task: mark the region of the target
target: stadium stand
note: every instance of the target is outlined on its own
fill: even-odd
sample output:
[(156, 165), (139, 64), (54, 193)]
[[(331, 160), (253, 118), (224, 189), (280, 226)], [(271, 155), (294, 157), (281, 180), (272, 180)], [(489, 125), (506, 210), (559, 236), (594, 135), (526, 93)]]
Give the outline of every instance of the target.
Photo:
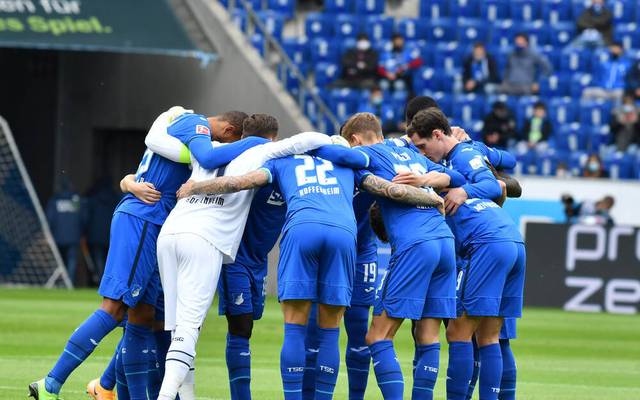
[[(429, 95), (439, 100), (454, 125), (464, 126), (473, 138), (478, 138), (482, 129), (482, 120), (495, 100), (505, 101), (516, 117), (518, 132), (531, 115), (532, 105), (541, 100), (547, 105), (554, 129), (548, 146), (532, 149), (512, 148), (518, 155), (523, 165), (517, 170), (525, 174), (551, 175), (557, 163), (571, 165), (572, 174), (581, 176), (585, 166), (586, 154), (597, 152), (603, 161), (611, 178), (640, 178), (640, 152), (637, 145), (632, 145), (623, 154), (614, 147), (613, 135), (608, 126), (615, 104), (609, 100), (582, 99), (583, 91), (596, 83), (593, 75), (608, 56), (606, 49), (573, 48), (570, 44), (576, 36), (576, 19), (588, 2), (581, 0), (420, 0), (418, 16), (393, 18), (384, 0), (325, 0), (323, 5), (309, 10), (309, 3), (297, 4), (295, 0), (238, 0), (231, 12), (238, 29), (246, 30), (247, 11), (256, 11), (273, 37), (281, 41), (282, 48), (305, 76), (316, 87), (314, 91), (328, 106), (340, 123), (359, 109), (358, 102), (369, 97), (369, 91), (353, 89), (335, 89), (335, 84), (341, 75), (341, 56), (355, 45), (355, 36), (367, 32), (375, 50), (380, 54), (389, 49), (392, 34), (398, 32), (405, 38), (407, 48), (417, 51), (424, 63), (412, 73), (412, 87), (405, 91), (386, 92), (378, 113), (383, 119), (396, 118), (398, 122), (402, 120), (404, 105), (409, 95)], [(528, 34), (532, 48), (547, 57), (553, 66), (553, 74), (540, 79), (540, 89), (536, 96), (511, 97), (478, 93), (470, 95), (462, 93), (462, 64), (475, 42), (483, 42), (496, 61), (501, 77), (511, 52), (514, 37), (519, 31)], [(632, 63), (640, 59), (640, 6), (636, 0), (608, 0), (607, 5), (614, 15), (614, 39), (622, 43)], [(297, 86), (293, 80), (284, 78), (282, 83), (295, 97)], [(313, 107), (305, 107), (305, 112), (314, 125), (318, 122)], [(261, 32), (255, 32), (251, 37), (256, 47), (260, 48)], [(303, 29), (284, 29), (289, 24)], [(225, 6), (230, 6), (229, 0), (221, 0)]]

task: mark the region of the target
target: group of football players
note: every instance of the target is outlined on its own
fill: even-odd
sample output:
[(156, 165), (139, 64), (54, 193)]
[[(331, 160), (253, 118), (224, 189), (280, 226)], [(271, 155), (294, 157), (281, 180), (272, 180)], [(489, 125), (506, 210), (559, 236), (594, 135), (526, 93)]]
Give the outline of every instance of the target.
[[(444, 321), (449, 349), (447, 400), (470, 399), (477, 380), (481, 399), (515, 399), (516, 367), (508, 339), (515, 339), (515, 318), (521, 317), (525, 262), (525, 246), (516, 225), (501, 207), (507, 196), (519, 197), (519, 183), (501, 171), (516, 166), (512, 155), (470, 140), (462, 128), (452, 127), (433, 99), (417, 96), (406, 105), (406, 136), (384, 140), (378, 119), (370, 113), (355, 113), (342, 127), (339, 137), (308, 131), (277, 142), (278, 122), (273, 116), (234, 111), (208, 118), (176, 106), (158, 116), (145, 139), (147, 149), (136, 173), (122, 178), (121, 188), (126, 195), (113, 213), (109, 254), (99, 291), (103, 299), (101, 306), (74, 331), (49, 375), (29, 386), (30, 395), (39, 400), (58, 399), (62, 385), (108, 333), (122, 325), (124, 332), (111, 361), (101, 377), (89, 383), (86, 393), (99, 400), (118, 399), (194, 399), (196, 342), (217, 288), (220, 314), (227, 318), (226, 360), (232, 399), (251, 399), (251, 338), (254, 320), (260, 319), (264, 308), (268, 254), (281, 238), (277, 283), (284, 320), (284, 337), (280, 358), (284, 399), (332, 399), (340, 364), (339, 329), (343, 319), (347, 335), (346, 363), (349, 383), (349, 399), (364, 399), (371, 362), (383, 399), (403, 399), (404, 379), (392, 342), (404, 319), (410, 319), (414, 346), (412, 399), (432, 399), (439, 368), (441, 326)], [(388, 268), (379, 277), (376, 236), (390, 243), (392, 254)]]

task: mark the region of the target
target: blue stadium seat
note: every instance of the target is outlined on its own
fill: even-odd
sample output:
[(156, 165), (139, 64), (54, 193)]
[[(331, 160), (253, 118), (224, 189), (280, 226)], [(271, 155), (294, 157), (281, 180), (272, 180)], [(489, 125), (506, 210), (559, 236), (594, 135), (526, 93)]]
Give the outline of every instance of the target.
[(526, 151), (528, 152), (520, 153), (516, 154), (517, 164), (515, 170), (516, 174), (529, 175), (535, 175), (537, 172), (536, 160), (536, 156), (534, 151)]
[(593, 127), (589, 132), (589, 147), (590, 151), (602, 154), (606, 148), (611, 142), (612, 136), (609, 125), (600, 125), (602, 126)]
[(490, 43), (495, 46), (497, 46), (505, 48), (513, 45), (513, 39), (518, 30), (517, 28), (511, 20), (503, 20), (496, 23), (492, 24), (491, 33), (491, 39)]
[(637, 0), (608, 0), (608, 8), (612, 11), (614, 18), (614, 26), (618, 24), (635, 22), (637, 13)]
[(231, 17), (232, 23), (238, 27), (242, 32), (246, 31), (247, 27), (247, 15), (246, 11), (238, 9), (234, 9), (231, 13)]
[(327, 14), (317, 13), (311, 13), (307, 15), (305, 22), (305, 32), (307, 37), (311, 39), (319, 37), (328, 38), (334, 35), (333, 27), (334, 28), (333, 16)]
[(449, 0), (421, 0), (419, 13), (420, 17), (429, 18), (440, 18), (448, 16), (449, 12), (448, 8)]
[(355, 0), (355, 13), (358, 15), (377, 15), (384, 14), (385, 4), (385, 0)]
[(400, 18), (397, 23), (397, 31), (402, 34), (405, 39), (410, 40), (414, 40), (425, 39), (427, 36), (427, 25), (428, 21), (427, 19), (409, 18)]
[(568, 45), (573, 39), (576, 34), (576, 28), (575, 23), (571, 22), (562, 22), (551, 25), (551, 30), (549, 39), (549, 43), (555, 47), (562, 48)]
[(341, 59), (344, 54), (350, 49), (354, 48), (356, 45), (356, 38), (335, 38), (331, 41), (331, 45), (338, 51), (339, 59)]
[(451, 95), (443, 92), (432, 91), (428, 90), (425, 90), (420, 92), (416, 92), (416, 94), (426, 96), (432, 97), (437, 103), (440, 109), (447, 115), (451, 115), (453, 108), (453, 99)]
[(619, 152), (615, 152), (604, 158), (604, 167), (610, 178), (615, 179), (632, 179), (634, 176), (634, 158), (631, 154)]
[(315, 82), (316, 86), (323, 87), (333, 82), (339, 78), (340, 74), (340, 70), (338, 65), (333, 63), (323, 62), (314, 63), (315, 66), (314, 69)]
[(557, 153), (552, 149), (542, 152), (535, 157), (536, 169), (536, 174), (542, 176), (555, 176), (557, 167), (559, 161)]
[(472, 94), (466, 94), (464, 95), (459, 95), (454, 97), (454, 103), (452, 117), (456, 120), (462, 123), (467, 123), (474, 120), (483, 119), (484, 117), (484, 104), (485, 100), (483, 96)]
[(515, 109), (515, 115), (516, 123), (518, 130), (522, 129), (526, 120), (532, 117), (533, 113), (533, 107), (536, 102), (540, 100), (540, 98), (536, 96), (523, 96), (518, 99), (517, 105)]
[(278, 75), (279, 79), (285, 78), (282, 83), (290, 94), (294, 97), (298, 95), (299, 91), (300, 81), (296, 78), (291, 69), (287, 69), (283, 78), (283, 71), (285, 64), (279, 64), (278, 67)]
[(355, 0), (324, 0), (324, 12), (329, 14), (350, 13), (354, 13), (355, 4)]
[(335, 37), (340, 38), (355, 38), (361, 31), (361, 20), (358, 16), (350, 14), (340, 14), (335, 17), (334, 24), (334, 29)]
[(268, 3), (268, 8), (274, 11), (281, 13), (286, 19), (292, 19), (295, 13), (296, 0), (268, 0), (267, 5)]
[(466, 48), (459, 46), (457, 42), (441, 42), (436, 44), (436, 46), (430, 46), (432, 50), (434, 50), (433, 64), (435, 68), (445, 69), (449, 69), (449, 70), (462, 67), (463, 59), (466, 53)]
[(457, 28), (455, 20), (447, 18), (441, 18), (437, 20), (429, 20), (426, 27), (427, 39), (433, 41), (455, 41), (457, 36), (456, 34)]
[(591, 53), (590, 64), (591, 67), (590, 72), (593, 74), (597, 74), (599, 71), (600, 64), (608, 61), (610, 57), (610, 52), (605, 48), (595, 50)]
[[(572, 0), (571, 3), (572, 12), (571, 10), (573, 20), (577, 20), (588, 4), (586, 0)], [(569, 0), (564, 0), (567, 1)]]
[(578, 72), (590, 72), (590, 54), (588, 50), (576, 49), (568, 49), (563, 51), (561, 61), (561, 71)]
[(264, 36), (260, 33), (256, 32), (251, 35), (250, 40), (251, 43), (254, 48), (259, 52), (261, 56), (264, 56), (264, 49), (265, 45)]
[(487, 43), (489, 38), (489, 28), (486, 20), (462, 18), (458, 20), (458, 35), (457, 40), (463, 44), (469, 44), (477, 42)]
[(542, 77), (540, 80), (540, 96), (549, 98), (550, 97), (562, 97), (570, 95), (570, 91), (571, 75), (565, 72), (559, 72), (561, 73), (554, 74), (547, 77)]
[(571, 77), (571, 87), (570, 91), (573, 98), (580, 98), (582, 95), (582, 93), (586, 87), (589, 87), (592, 81), (592, 78), (591, 74), (585, 73), (574, 73)]
[(638, 24), (634, 23), (630, 23), (628, 24), (619, 24), (614, 27), (614, 39), (622, 43), (625, 49), (640, 48), (640, 31), (638, 28)]
[[(247, 1), (254, 11), (258, 11), (263, 9), (262, 4), (262, 0), (247, 0)], [(241, 10), (244, 8), (240, 2), (236, 0), (235, 9), (237, 10)], [(220, 0), (221, 4), (226, 8), (230, 7), (229, 6), (229, 1), (227, 0)]]
[(329, 62), (335, 64), (339, 64), (339, 49), (335, 46), (328, 40), (324, 38), (316, 38), (311, 41), (310, 48), (310, 56), (312, 64), (316, 64), (319, 62)]
[(520, 21), (531, 22), (540, 19), (541, 13), (540, 0), (510, 0), (510, 18), (515, 21)]
[(581, 129), (581, 125), (578, 123), (572, 123), (570, 124), (561, 126), (556, 132), (554, 140), (555, 139), (556, 148), (560, 151), (569, 151), (573, 152), (578, 151), (586, 151), (588, 143), (589, 135), (585, 129)]
[[(541, 47), (549, 43), (550, 33), (548, 26), (543, 21), (537, 20), (539, 21), (527, 22), (523, 23), (521, 28), (519, 30), (528, 34), (529, 38), (530, 45), (533, 47)], [(520, 26), (520, 23), (517, 24)]]
[(600, 100), (580, 100), (580, 108), (579, 121), (584, 126), (590, 126), (594, 127), (609, 123), (611, 117), (612, 103), (608, 101)]
[(468, 133), (472, 140), (481, 141), (482, 139), (482, 130), (484, 125), (484, 121), (480, 119), (474, 120), (465, 123), (464, 130)]
[(357, 110), (359, 94), (358, 91), (351, 89), (345, 88), (343, 89), (337, 89), (331, 90), (329, 106), (339, 120), (343, 121), (356, 112)]
[(563, 125), (569, 124), (577, 121), (578, 113), (578, 106), (573, 98), (569, 97), (564, 97), (562, 98), (555, 98), (551, 99), (547, 107), (549, 117), (556, 129)]
[(561, 21), (572, 21), (572, 6), (571, 1), (565, 0), (542, 0), (542, 16), (543, 20), (552, 24), (557, 23)]
[(508, 19), (510, 14), (509, 0), (486, 0), (482, 2), (481, 9), (481, 16), (483, 20), (488, 21), (496, 21), (501, 20)]
[(498, 101), (505, 103), (510, 110), (514, 113), (518, 105), (519, 96), (510, 96), (503, 94), (494, 95), (486, 96), (486, 100), (484, 106), (483, 114), (485, 115), (491, 112), (493, 104)]
[(569, 168), (573, 176), (582, 176), (584, 171), (585, 166), (589, 155), (586, 151), (578, 150), (580, 151), (574, 151), (570, 153), (569, 158)]
[(310, 45), (309, 41), (305, 37), (297, 36), (299, 37), (288, 38), (284, 38), (281, 43), (282, 47), (285, 52), (291, 59), (294, 63), (299, 65), (307, 62), (310, 58), (310, 50), (309, 52)]
[(563, 49), (555, 47), (551, 45), (547, 45), (539, 48), (537, 50), (546, 57), (552, 65), (554, 71), (561, 71), (561, 66), (562, 55)]
[(436, 74), (436, 69), (429, 67), (421, 67), (414, 72), (413, 77), (413, 88), (415, 93), (421, 93), (426, 90), (435, 92), (440, 90), (440, 83), (434, 78)]
[(257, 12), (258, 18), (262, 21), (265, 26), (266, 31), (272, 36), (281, 41), (285, 18), (281, 13), (274, 11), (268, 10)]
[(449, 5), (449, 15), (452, 17), (457, 17), (476, 18), (480, 17), (480, 0), (450, 0)]
[(364, 27), (366, 32), (373, 43), (384, 41), (390, 39), (393, 33), (394, 29), (394, 20), (392, 17), (384, 16), (368, 16)]

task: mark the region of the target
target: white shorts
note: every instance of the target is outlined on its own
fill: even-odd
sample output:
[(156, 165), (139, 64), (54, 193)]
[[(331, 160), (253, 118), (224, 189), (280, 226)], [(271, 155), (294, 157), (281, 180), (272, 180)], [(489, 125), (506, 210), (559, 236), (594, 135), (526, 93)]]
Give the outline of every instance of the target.
[(175, 330), (177, 325), (198, 329), (202, 326), (213, 299), (222, 267), (223, 255), (217, 248), (200, 236), (186, 233), (161, 235), (157, 242), (158, 264), (164, 293), (165, 321), (165, 330)]

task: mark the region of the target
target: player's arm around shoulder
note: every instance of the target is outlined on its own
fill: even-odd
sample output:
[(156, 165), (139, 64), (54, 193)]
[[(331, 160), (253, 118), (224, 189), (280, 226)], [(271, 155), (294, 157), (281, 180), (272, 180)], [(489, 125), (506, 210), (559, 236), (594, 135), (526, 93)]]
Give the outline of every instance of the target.
[(376, 195), (388, 198), (395, 201), (407, 204), (426, 207), (437, 207), (442, 213), (443, 207), (443, 199), (435, 193), (425, 191), (409, 185), (393, 183), (387, 180), (372, 174), (366, 174), (361, 181), (360, 187), (369, 192)]
[(161, 194), (151, 182), (136, 182), (134, 174), (128, 174), (120, 182), (120, 188), (123, 193), (130, 193), (144, 203), (149, 205), (157, 203), (161, 199)]
[(145, 145), (153, 152), (172, 161), (186, 164), (190, 163), (190, 150), (178, 139), (168, 134), (167, 129), (170, 124), (177, 118), (183, 114), (193, 112), (178, 106), (175, 106), (163, 113), (154, 121), (145, 138)]
[(240, 176), (225, 176), (199, 182), (190, 180), (183, 184), (176, 194), (179, 200), (196, 194), (221, 194), (232, 193), (264, 186), (271, 182), (271, 172), (267, 169), (262, 168)]

